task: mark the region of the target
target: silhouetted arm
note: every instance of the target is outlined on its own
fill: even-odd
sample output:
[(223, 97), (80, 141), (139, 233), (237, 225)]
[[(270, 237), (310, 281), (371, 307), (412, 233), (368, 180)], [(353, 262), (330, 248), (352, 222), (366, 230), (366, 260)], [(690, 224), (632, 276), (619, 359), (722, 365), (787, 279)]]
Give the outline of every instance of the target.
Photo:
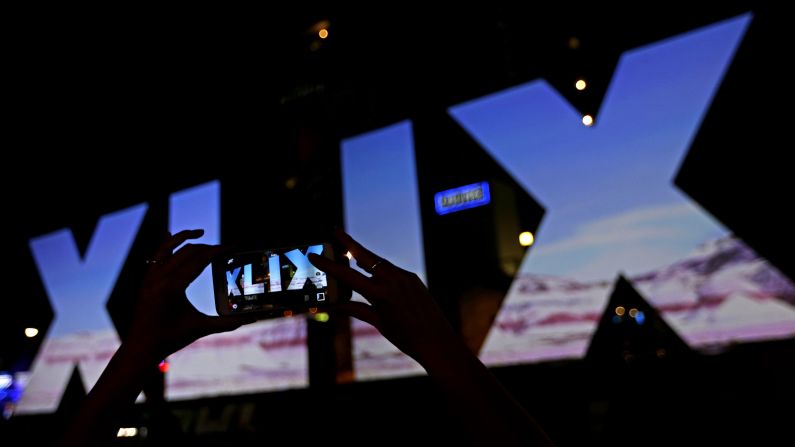
[(68, 426), (57, 445), (65, 446), (106, 445), (117, 433), (125, 413), (131, 408), (142, 389), (147, 378), (159, 361), (148, 349), (124, 342), (112, 358), (95, 385), (88, 394), (80, 409)]
[(337, 236), (357, 260), (357, 265), (372, 275), (368, 277), (351, 268), (316, 255), (310, 256), (310, 260), (318, 267), (363, 295), (370, 303), (349, 302), (338, 305), (338, 309), (374, 326), (399, 349), (419, 362), (446, 397), (450, 406), (460, 419), (462, 429), (467, 431), (475, 445), (496, 445), (549, 446), (554, 445), (539, 425), (468, 348), (451, 326), (419, 277), (395, 266), (372, 253), (340, 230)]
[(203, 230), (189, 230), (168, 237), (158, 250), (154, 262), (147, 273), (140, 294), (129, 333), (87, 396), (85, 401), (57, 443), (61, 446), (107, 445), (117, 434), (119, 423), (125, 412), (131, 409), (145, 382), (158, 363), (168, 356), (205, 335), (233, 330), (242, 325), (254, 321), (228, 317), (210, 317), (199, 312), (189, 303), (184, 290), (203, 271), (213, 256), (221, 251), (220, 247), (200, 244), (187, 244), (172, 255), (172, 251), (187, 240), (197, 238), (203, 234)]

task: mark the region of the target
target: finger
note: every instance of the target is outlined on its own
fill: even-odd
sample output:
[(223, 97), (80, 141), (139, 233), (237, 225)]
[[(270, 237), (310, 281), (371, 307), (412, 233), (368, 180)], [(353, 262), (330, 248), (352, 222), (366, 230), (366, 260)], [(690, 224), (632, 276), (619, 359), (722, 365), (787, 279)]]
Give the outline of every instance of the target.
[(195, 239), (201, 237), (204, 233), (204, 229), (197, 229), (195, 230), (183, 230), (174, 235), (168, 237), (157, 249), (154, 258), (155, 260), (161, 262), (164, 260), (169, 258), (172, 254), (173, 250), (180, 246), (181, 244), (190, 239)]
[(219, 254), (224, 252), (225, 248), (220, 246), (200, 244), (187, 244), (175, 253), (172, 258), (166, 265), (164, 272), (168, 275), (169, 279), (175, 283), (186, 287), (201, 274), (213, 258)]
[(375, 286), (368, 277), (345, 265), (337, 263), (325, 257), (313, 253), (308, 256), (309, 261), (319, 269), (324, 272), (342, 282), (354, 290), (369, 298), (375, 291)]
[(348, 234), (338, 228), (335, 231), (336, 236), (340, 241), (350, 252), (356, 260), (357, 265), (365, 271), (370, 272), (371, 269), (381, 258), (370, 251), (359, 243)]
[(337, 312), (356, 318), (373, 326), (380, 331), (381, 329), (381, 321), (375, 309), (371, 306), (361, 302), (349, 301), (350, 302), (339, 303), (329, 310), (333, 312)]

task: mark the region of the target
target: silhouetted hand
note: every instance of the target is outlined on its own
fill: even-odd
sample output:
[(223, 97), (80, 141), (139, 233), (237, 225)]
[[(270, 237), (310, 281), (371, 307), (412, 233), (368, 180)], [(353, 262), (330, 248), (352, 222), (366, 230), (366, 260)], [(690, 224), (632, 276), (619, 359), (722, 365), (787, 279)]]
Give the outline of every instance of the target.
[(145, 277), (136, 308), (128, 340), (134, 342), (142, 349), (152, 350), (159, 356), (163, 358), (202, 337), (214, 333), (230, 331), (255, 320), (226, 317), (213, 317), (201, 313), (188, 301), (185, 291), (189, 284), (199, 276), (214, 256), (222, 252), (223, 247), (203, 244), (187, 244), (171, 255), (172, 251), (186, 241), (203, 236), (204, 230), (185, 230), (167, 238), (158, 249), (155, 256), (150, 262), (150, 267)]
[(402, 351), (424, 365), (438, 356), (439, 352), (462, 343), (452, 328), (426, 287), (417, 275), (402, 269), (376, 255), (364, 247), (343, 231), (338, 230), (336, 236), (356, 260), (358, 266), (370, 274), (370, 278), (348, 266), (333, 262), (321, 256), (311, 254), (309, 258), (315, 266), (348, 285), (367, 299), (370, 304), (358, 302), (348, 302), (337, 305), (336, 309), (370, 324), (377, 328), (385, 337)]
[(108, 445), (118, 429), (121, 416), (129, 406), (133, 405), (142, 388), (147, 376), (162, 359), (198, 339), (209, 334), (233, 330), (242, 325), (254, 321), (240, 318), (207, 316), (196, 310), (186, 297), (185, 290), (192, 281), (196, 279), (215, 255), (223, 251), (222, 247), (199, 244), (187, 244), (172, 255), (172, 251), (184, 242), (201, 236), (204, 230), (187, 230), (168, 237), (158, 249), (145, 276), (129, 332), (92, 389), (81, 407), (57, 443), (61, 446)]

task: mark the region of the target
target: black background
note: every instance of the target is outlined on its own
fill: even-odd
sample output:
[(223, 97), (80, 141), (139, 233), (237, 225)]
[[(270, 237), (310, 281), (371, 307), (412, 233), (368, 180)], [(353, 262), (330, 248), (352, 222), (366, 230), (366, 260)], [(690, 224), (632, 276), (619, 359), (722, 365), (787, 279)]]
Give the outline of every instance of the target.
[[(792, 229), (791, 107), (790, 71), (784, 69), (792, 52), (789, 17), (771, 3), (731, 2), (701, 6), (680, 2), (624, 7), (589, 4), (503, 6), (491, 3), (438, 11), (401, 4), (349, 8), (303, 5), (285, 11), (149, 10), (46, 10), (10, 12), (4, 64), (4, 234), (8, 235), (0, 369), (25, 369), (42, 339), (25, 339), (23, 327), (46, 328), (52, 315), (27, 247), (28, 238), (69, 226), (83, 250), (100, 215), (146, 201), (151, 207), (109, 305), (120, 332), (145, 259), (164, 230), (168, 194), (216, 178), (223, 183), (223, 241), (273, 244), (325, 235), (331, 225), (342, 223), (338, 139), (409, 118), (415, 119), (421, 191), (433, 191), (447, 180), (423, 174), (444, 161), (419, 152), (421, 146), (445, 135), (443, 112), (450, 105), (543, 76), (584, 113), (596, 114), (618, 57), (624, 51), (751, 10), (755, 17), (675, 182), (678, 187), (791, 278), (795, 278)], [(605, 444), (660, 444), (681, 441), (721, 443), (743, 440), (765, 445), (790, 444), (795, 395), (792, 341), (746, 344), (719, 354), (632, 365), (591, 361), (496, 368), (495, 372), (562, 445)], [(206, 405), (216, 417), (223, 405), (256, 402), (255, 427), (189, 436), (197, 443), (339, 440), (354, 445), (383, 442), (461, 441), (462, 436), (423, 377), (174, 404), (171, 408), (196, 410)], [(234, 211), (254, 184), (273, 198), (268, 217), (236, 218)], [(19, 418), (0, 426), (5, 436), (48, 439), (37, 427), (60, 420), (56, 417)], [(330, 38), (313, 52), (311, 25), (322, 19), (331, 20)], [(448, 305), (457, 295), (435, 280), (429, 247), (429, 285)], [(438, 239), (424, 209), (426, 247)], [(589, 79), (589, 90), (579, 95), (571, 86), (579, 75)], [(522, 218), (532, 225), (542, 214), (527, 197), (530, 213)], [(579, 37), (580, 48), (573, 50), (567, 45), (570, 37)], [(630, 289), (616, 299), (634, 299)], [(471, 173), (471, 164), (452, 165)]]

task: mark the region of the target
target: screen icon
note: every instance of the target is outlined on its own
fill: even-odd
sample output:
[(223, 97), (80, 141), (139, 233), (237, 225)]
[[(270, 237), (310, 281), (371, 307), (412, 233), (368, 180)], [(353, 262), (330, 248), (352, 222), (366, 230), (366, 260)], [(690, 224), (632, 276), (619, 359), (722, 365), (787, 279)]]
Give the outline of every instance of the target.
[(325, 301), (325, 294), (324, 292), (321, 292), (317, 293), (317, 301)]

